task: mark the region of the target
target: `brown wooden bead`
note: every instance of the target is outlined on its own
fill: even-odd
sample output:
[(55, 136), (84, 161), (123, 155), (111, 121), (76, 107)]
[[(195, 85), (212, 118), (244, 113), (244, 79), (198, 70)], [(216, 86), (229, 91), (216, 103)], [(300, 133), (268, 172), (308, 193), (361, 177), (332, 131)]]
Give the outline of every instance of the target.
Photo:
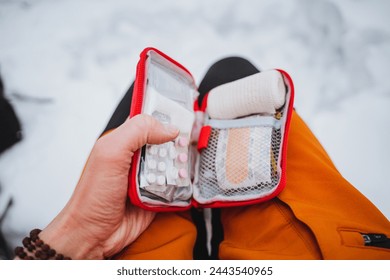
[(41, 257), (42, 251), (39, 250), (34, 253), (36, 254), (34, 254), (36, 258), (40, 259)]
[(43, 260), (47, 260), (49, 258), (47, 253), (45, 252), (41, 252), (41, 257), (39, 257)]
[(35, 258), (36, 257), (39, 259), (45, 260), (48, 259), (48, 256), (46, 252), (41, 251), (37, 251), (35, 254)]
[(38, 247), (40, 247), (44, 244), (42, 240), (38, 239), (40, 240), (35, 241), (35, 245)]
[(48, 253), (48, 255), (50, 258), (55, 256), (56, 255), (56, 251), (54, 249), (50, 249), (47, 253)]
[(35, 229), (30, 232), (30, 237), (33, 242), (37, 241), (38, 239), (39, 241), (39, 237), (38, 234), (42, 231), (38, 229)]
[(18, 257), (22, 259), (28, 255), (23, 251), (24, 252), (20, 252), (18, 255)]
[(32, 242), (36, 242), (38, 239), (39, 241), (39, 237), (35, 235), (29, 237), (31, 238)]
[(29, 252), (33, 252), (36, 248), (34, 245), (30, 244), (26, 246), (26, 247)]
[(26, 246), (31, 244), (31, 239), (29, 237), (25, 237), (22, 242), (22, 243), (26, 248)]
[(17, 255), (17, 256), (22, 252), (24, 251), (24, 248), (19, 246), (17, 247), (16, 247), (14, 251), (15, 255)]
[(42, 231), (39, 229), (32, 229), (34, 230), (30, 231), (30, 237), (33, 236), (38, 236), (38, 234)]
[(46, 244), (43, 244), (41, 247), (42, 251), (47, 252), (50, 250), (50, 246)]
[(57, 254), (55, 258), (57, 260), (63, 260), (64, 259), (64, 255), (60, 254)]

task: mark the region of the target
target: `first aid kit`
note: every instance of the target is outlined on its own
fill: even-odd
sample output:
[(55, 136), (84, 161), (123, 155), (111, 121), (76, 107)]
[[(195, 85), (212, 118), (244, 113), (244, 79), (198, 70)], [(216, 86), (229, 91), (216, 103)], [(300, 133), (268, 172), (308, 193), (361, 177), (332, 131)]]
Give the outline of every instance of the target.
[(291, 78), (285, 71), (277, 69), (264, 71), (217, 87), (208, 92), (199, 105), (197, 87), (191, 73), (179, 63), (155, 48), (146, 48), (141, 54), (138, 64), (130, 112), (130, 118), (140, 114), (148, 114), (163, 123), (176, 126), (181, 132), (173, 141), (157, 145), (148, 144), (134, 153), (129, 174), (129, 186), (128, 195), (133, 204), (148, 210), (159, 211), (173, 211), (186, 210), (192, 207), (225, 207), (249, 205), (266, 201), (278, 195), (286, 185), (286, 161), (288, 132), (293, 108), (294, 88)]

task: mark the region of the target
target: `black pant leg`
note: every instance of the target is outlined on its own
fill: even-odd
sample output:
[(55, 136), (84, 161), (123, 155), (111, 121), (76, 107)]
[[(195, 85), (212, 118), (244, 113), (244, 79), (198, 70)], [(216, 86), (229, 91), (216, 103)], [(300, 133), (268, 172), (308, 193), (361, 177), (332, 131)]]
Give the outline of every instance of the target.
[[(252, 63), (245, 59), (240, 57), (228, 57), (218, 61), (211, 66), (200, 83), (198, 90), (200, 94), (199, 97), (199, 105), (200, 105), (206, 93), (218, 86), (227, 83), (255, 74), (260, 72)], [(199, 219), (199, 212), (195, 210), (192, 212), (193, 220), (196, 221), (197, 231), (197, 238), (194, 249), (194, 259), (205, 259), (209, 258), (214, 259), (218, 258), (219, 245), (223, 239), (223, 230), (220, 218), (220, 209), (212, 209), (212, 222), (211, 256), (208, 257), (206, 239), (206, 229), (204, 219)]]
[(131, 102), (133, 93), (134, 83), (133, 83), (128, 90), (118, 105), (110, 119), (106, 127), (103, 132), (104, 133), (109, 130), (114, 129), (121, 125), (129, 117), (130, 111)]

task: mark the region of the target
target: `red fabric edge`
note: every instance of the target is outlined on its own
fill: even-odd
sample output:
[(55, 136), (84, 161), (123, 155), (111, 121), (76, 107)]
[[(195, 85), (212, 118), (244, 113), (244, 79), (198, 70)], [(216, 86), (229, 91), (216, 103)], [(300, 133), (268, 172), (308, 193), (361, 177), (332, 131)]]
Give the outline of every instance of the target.
[(203, 126), (199, 134), (198, 144), (197, 147), (198, 151), (200, 151), (208, 146), (208, 141), (211, 134), (211, 127), (209, 126)]
[(206, 112), (207, 105), (209, 93), (206, 93), (202, 100), (202, 105), (201, 103), (200, 111), (205, 112)]
[[(145, 81), (145, 63), (147, 58), (150, 51), (154, 51), (155, 52), (188, 73), (194, 81), (192, 74), (182, 65), (157, 49), (152, 47), (148, 47), (141, 52), (139, 61), (137, 65), (136, 74), (136, 79), (135, 79), (131, 105), (130, 109), (130, 113), (129, 117), (131, 118), (141, 113), (144, 95)], [(191, 203), (188, 207), (177, 207), (173, 206), (161, 207), (154, 207), (145, 205), (139, 198), (137, 190), (138, 185), (137, 182), (137, 173), (138, 167), (140, 160), (140, 150), (137, 150), (134, 154), (132, 158), (132, 163), (129, 172), (128, 180), (129, 184), (128, 191), (128, 196), (132, 204), (144, 209), (149, 210), (161, 212), (170, 211), (183, 211), (191, 208), (192, 207)]]

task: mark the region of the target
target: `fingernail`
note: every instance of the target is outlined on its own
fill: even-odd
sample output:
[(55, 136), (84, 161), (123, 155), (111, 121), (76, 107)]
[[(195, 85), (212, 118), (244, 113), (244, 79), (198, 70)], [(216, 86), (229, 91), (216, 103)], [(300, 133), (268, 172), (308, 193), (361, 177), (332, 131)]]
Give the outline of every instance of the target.
[(165, 128), (168, 133), (171, 134), (176, 134), (180, 131), (179, 130), (176, 126), (169, 124), (165, 124)]

